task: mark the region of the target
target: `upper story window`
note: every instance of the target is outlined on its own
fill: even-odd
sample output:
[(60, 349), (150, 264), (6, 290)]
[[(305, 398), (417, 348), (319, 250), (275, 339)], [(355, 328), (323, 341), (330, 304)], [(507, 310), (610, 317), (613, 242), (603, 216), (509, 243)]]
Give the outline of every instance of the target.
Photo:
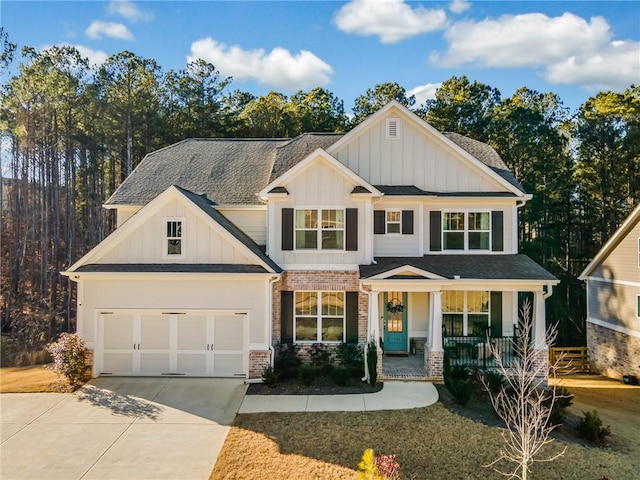
[(184, 224), (184, 219), (180, 218), (171, 218), (165, 220), (165, 227), (164, 256), (167, 258), (184, 258), (184, 232), (183, 228)]
[(484, 336), (490, 324), (490, 312), (489, 308), (490, 296), (488, 291), (442, 291), (442, 316), (445, 336)]
[(414, 210), (387, 209), (389, 210), (374, 210), (374, 234), (395, 234), (410, 235), (414, 234)]
[(344, 250), (344, 245), (345, 221), (344, 209), (296, 209), (295, 214), (295, 241), (296, 249), (319, 249)]
[(386, 234), (400, 234), (401, 232), (402, 219), (401, 218), (401, 210), (386, 210)]
[(295, 342), (343, 342), (345, 329), (345, 293), (340, 291), (334, 292), (298, 291), (295, 294), (294, 322)]
[(491, 225), (491, 217), (490, 212), (444, 212), (442, 224), (442, 240), (443, 250), (490, 250)]

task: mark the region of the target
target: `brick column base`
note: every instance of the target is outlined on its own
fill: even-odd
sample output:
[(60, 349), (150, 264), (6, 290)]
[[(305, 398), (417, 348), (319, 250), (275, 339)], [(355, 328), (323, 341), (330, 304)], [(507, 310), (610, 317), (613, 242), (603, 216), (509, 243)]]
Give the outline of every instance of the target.
[(424, 354), (425, 362), (425, 367), (430, 378), (439, 380), (443, 378), (443, 367), (444, 351), (431, 351), (429, 347), (427, 347)]
[(268, 349), (264, 351), (249, 351), (249, 378), (252, 379), (261, 378), (263, 370), (266, 366), (270, 364), (270, 357), (271, 353)]
[(92, 350), (87, 350), (85, 358), (85, 363), (84, 380), (86, 381), (90, 380), (93, 376), (93, 371), (94, 355), (94, 351)]

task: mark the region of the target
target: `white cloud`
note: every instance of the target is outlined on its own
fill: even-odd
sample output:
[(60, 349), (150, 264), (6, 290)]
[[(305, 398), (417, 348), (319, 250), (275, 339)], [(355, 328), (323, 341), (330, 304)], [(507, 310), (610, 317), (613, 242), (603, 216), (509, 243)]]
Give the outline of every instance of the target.
[(460, 14), (467, 10), (471, 7), (471, 3), (467, 1), (463, 0), (454, 0), (450, 3), (449, 8), (449, 10), (454, 13), (456, 14)]
[(336, 14), (334, 20), (335, 25), (344, 32), (366, 36), (377, 35), (382, 43), (395, 43), (413, 36), (442, 29), (446, 26), (447, 19), (445, 11), (441, 9), (426, 9), (420, 6), (412, 8), (402, 0), (353, 0), (340, 8)]
[(624, 41), (611, 42), (607, 47), (594, 52), (572, 56), (561, 62), (548, 66), (544, 74), (545, 79), (551, 83), (566, 84), (577, 84), (592, 90), (610, 90), (619, 91), (628, 87), (632, 84), (640, 84), (640, 42)]
[(422, 105), (426, 101), (430, 99), (435, 99), (435, 94), (437, 89), (441, 87), (442, 82), (437, 83), (428, 83), (424, 85), (417, 86), (407, 91), (407, 96), (415, 95), (416, 101), (416, 105)]
[(191, 46), (191, 54), (186, 60), (191, 61), (200, 58), (213, 64), (225, 76), (233, 76), (234, 80), (254, 80), (260, 83), (276, 88), (292, 90), (318, 86), (324, 86), (328, 83), (333, 72), (333, 68), (309, 51), (302, 50), (296, 55), (281, 47), (277, 47), (267, 53), (264, 49), (244, 50), (237, 45), (229, 46), (207, 37), (196, 41)]
[(113, 0), (108, 4), (107, 9), (108, 13), (115, 15), (119, 15), (127, 19), (132, 22), (143, 21), (149, 21), (153, 19), (153, 14), (149, 11), (140, 9), (134, 2), (127, 0)]
[(608, 43), (610, 34), (608, 22), (602, 17), (593, 17), (590, 22), (567, 12), (561, 16), (552, 18), (538, 12), (520, 15), (505, 15), (497, 19), (487, 19), (479, 22), (473, 21), (458, 22), (450, 26), (445, 33), (445, 38), (449, 44), (449, 48), (443, 55), (436, 53), (430, 57), (433, 62), (445, 67), (460, 66), (467, 64), (488, 67), (516, 67), (537, 66), (556, 61), (561, 61), (572, 55), (592, 50)]
[(99, 39), (103, 36), (119, 39), (128, 40), (134, 40), (134, 35), (130, 32), (126, 26), (120, 23), (103, 22), (95, 19), (85, 31), (85, 34), (90, 38), (95, 39)]

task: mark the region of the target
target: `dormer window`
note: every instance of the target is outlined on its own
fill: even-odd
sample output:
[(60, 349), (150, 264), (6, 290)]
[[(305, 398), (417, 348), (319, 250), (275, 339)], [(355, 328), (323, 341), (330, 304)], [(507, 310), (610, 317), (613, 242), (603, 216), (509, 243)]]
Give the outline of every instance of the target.
[(396, 139), (400, 137), (400, 120), (397, 118), (387, 118), (386, 121), (386, 139)]
[(164, 240), (165, 249), (164, 254), (165, 258), (184, 258), (184, 233), (183, 229), (184, 223), (184, 218), (171, 218), (165, 220), (165, 242)]

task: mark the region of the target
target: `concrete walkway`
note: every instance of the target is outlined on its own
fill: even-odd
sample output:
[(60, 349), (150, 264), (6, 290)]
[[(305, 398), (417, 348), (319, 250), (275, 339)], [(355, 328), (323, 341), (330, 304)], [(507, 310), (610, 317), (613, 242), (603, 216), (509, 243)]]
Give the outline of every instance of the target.
[(438, 401), (437, 389), (430, 383), (422, 382), (385, 381), (383, 389), (379, 392), (367, 394), (330, 395), (245, 395), (238, 413), (244, 414), (266, 412), (312, 412), (335, 411), (369, 411), (407, 409), (425, 407), (433, 404)]

